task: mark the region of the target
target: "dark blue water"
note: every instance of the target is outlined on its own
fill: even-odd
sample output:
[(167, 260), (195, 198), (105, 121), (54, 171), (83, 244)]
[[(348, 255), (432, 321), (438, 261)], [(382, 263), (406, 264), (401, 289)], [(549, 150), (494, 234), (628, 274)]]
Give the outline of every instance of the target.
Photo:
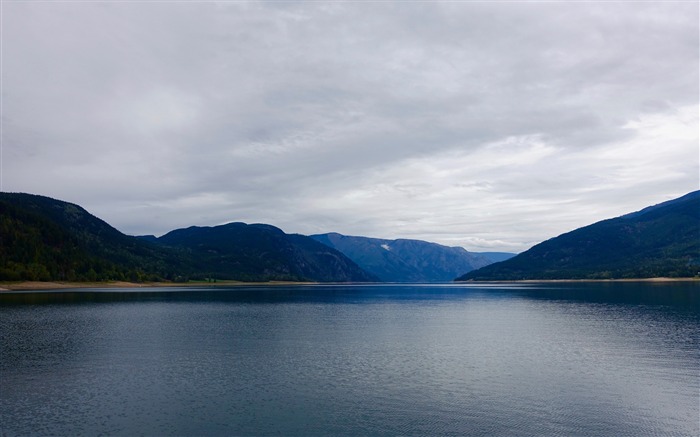
[(48, 293), (0, 294), (0, 435), (165, 435), (524, 435), (697, 436), (700, 432), (700, 286), (692, 284), (630, 284), (626, 283), (487, 286), (316, 286), (213, 289), (88, 290)]

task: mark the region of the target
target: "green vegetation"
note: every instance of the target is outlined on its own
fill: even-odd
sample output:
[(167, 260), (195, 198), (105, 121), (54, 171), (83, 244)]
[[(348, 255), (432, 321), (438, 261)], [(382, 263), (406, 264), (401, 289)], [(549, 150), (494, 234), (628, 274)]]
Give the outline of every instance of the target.
[[(300, 235), (289, 235), (270, 225), (235, 223), (213, 227), (193, 227), (173, 231), (161, 237), (134, 237), (125, 235), (77, 205), (31, 194), (0, 193), (0, 281), (90, 281), (173, 282), (234, 280), (239, 281), (286, 281), (363, 282), (379, 280), (388, 270), (413, 272), (418, 265), (427, 265), (433, 275), (449, 270), (456, 262), (430, 244), (408, 240), (374, 240), (330, 234), (316, 237), (319, 241)], [(694, 277), (700, 270), (700, 190), (678, 199), (617, 218), (603, 221), (548, 240), (515, 257), (468, 273), (457, 280), (588, 279), (614, 279), (660, 277)], [(355, 243), (353, 255), (375, 274), (368, 273), (333, 247), (344, 241)], [(414, 257), (394, 260), (404, 249)]]
[(573, 231), (541, 243), (511, 259), (470, 272), (456, 280), (473, 280), (585, 279), (611, 279), (669, 277), (694, 277), (700, 269), (700, 190), (679, 198), (620, 217), (603, 221)]
[(249, 281), (258, 281), (279, 280), (283, 281), (362, 282), (377, 280), (341, 253), (303, 235), (289, 235), (274, 226), (259, 224), (231, 223), (214, 227), (193, 227), (173, 231), (155, 240), (166, 247), (186, 251), (191, 257), (194, 271), (205, 271), (211, 277)]
[(153, 245), (143, 244), (134, 238), (124, 235), (78, 206), (45, 197), (22, 194), (0, 193), (0, 280), (14, 281), (19, 280), (99, 281), (112, 280), (143, 281), (156, 281), (171, 278), (174, 273), (167, 271), (177, 265), (177, 257), (162, 251)]
[(257, 281), (281, 280), (340, 281), (365, 281), (373, 279), (343, 255), (306, 237), (285, 234), (279, 229), (264, 225), (233, 224), (212, 228), (192, 228), (175, 231), (159, 239), (151, 237), (139, 238), (125, 235), (77, 205), (41, 196), (18, 193), (0, 193), (0, 281), (120, 281), (143, 282), (204, 280), (209, 281), (222, 280)]

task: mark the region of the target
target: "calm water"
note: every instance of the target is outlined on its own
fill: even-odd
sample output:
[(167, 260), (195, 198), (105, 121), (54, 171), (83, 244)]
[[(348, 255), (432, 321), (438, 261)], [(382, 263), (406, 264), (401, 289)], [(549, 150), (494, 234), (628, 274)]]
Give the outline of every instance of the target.
[(341, 286), (259, 287), (223, 289), (85, 290), (74, 292), (0, 295), (0, 435), (497, 435), (696, 436), (700, 434), (700, 285), (627, 284), (495, 286)]

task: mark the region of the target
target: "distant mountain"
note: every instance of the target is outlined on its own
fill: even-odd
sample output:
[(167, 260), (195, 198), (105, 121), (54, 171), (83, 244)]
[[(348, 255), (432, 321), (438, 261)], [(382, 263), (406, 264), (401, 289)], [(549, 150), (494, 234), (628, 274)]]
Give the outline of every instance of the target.
[(371, 281), (376, 280), (339, 252), (329, 248), (307, 237), (287, 234), (272, 226), (236, 223), (210, 228), (190, 228), (171, 232), (162, 237), (146, 236), (139, 238), (125, 235), (77, 205), (41, 196), (19, 193), (0, 193), (0, 281), (35, 280), (88, 281), (119, 280), (142, 281), (202, 279), (211, 278), (251, 281), (279, 280), (342, 281)]
[(682, 197), (656, 205), (616, 218), (605, 220), (567, 233), (539, 244), (513, 258), (464, 274), (457, 281), (476, 280), (568, 279), (646, 278), (651, 277), (692, 277), (700, 271), (700, 191), (694, 191)]
[(424, 241), (404, 239), (391, 240), (354, 236), (347, 236), (336, 233), (328, 233), (310, 236), (314, 239), (343, 253), (366, 271), (376, 276), (383, 281), (394, 282), (440, 282), (453, 280), (456, 276), (465, 271), (485, 266), (493, 262), (488, 257), (469, 252), (460, 247), (449, 247)]
[(196, 270), (216, 278), (250, 280), (273, 280), (349, 282), (364, 282), (377, 281), (377, 278), (364, 271), (340, 252), (324, 245), (308, 237), (294, 234), (290, 235), (271, 225), (259, 224), (230, 223), (225, 225), (210, 227), (192, 227), (172, 231), (156, 240), (160, 244), (169, 247), (187, 250), (194, 258)]
[(480, 255), (488, 259), (493, 263), (504, 261), (513, 257), (518, 254), (506, 252), (470, 252), (474, 254)]

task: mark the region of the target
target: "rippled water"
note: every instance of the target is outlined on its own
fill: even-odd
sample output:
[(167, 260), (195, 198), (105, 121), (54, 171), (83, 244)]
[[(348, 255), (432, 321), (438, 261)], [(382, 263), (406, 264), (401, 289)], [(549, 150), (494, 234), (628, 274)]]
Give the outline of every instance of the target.
[(50, 293), (0, 294), (0, 435), (535, 435), (696, 436), (700, 434), (700, 286), (692, 284), (622, 284), (474, 286), (470, 285), (253, 287), (222, 289), (87, 290)]

